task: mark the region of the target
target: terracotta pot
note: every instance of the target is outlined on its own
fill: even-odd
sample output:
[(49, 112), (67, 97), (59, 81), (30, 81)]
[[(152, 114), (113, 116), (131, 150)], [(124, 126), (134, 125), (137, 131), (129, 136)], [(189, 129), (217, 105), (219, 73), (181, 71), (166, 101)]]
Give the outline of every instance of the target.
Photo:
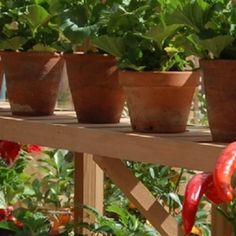
[(210, 130), (212, 135), (213, 141), (224, 142), (230, 142), (236, 140), (236, 79), (236, 60), (201, 60), (200, 64), (203, 74), (203, 79), (206, 96), (208, 117)]
[(75, 109), (77, 114), (78, 122), (83, 123), (118, 123), (120, 119), (124, 104), (124, 96), (123, 91), (118, 82), (118, 70), (116, 66), (116, 62), (114, 57), (97, 54), (65, 54), (69, 84)]
[(60, 55), (55, 53), (24, 52), (5, 52), (1, 54), (6, 78), (7, 94), (13, 115), (34, 116), (52, 115), (53, 113), (56, 102), (59, 85), (63, 68), (64, 61)]
[(120, 73), (120, 82), (123, 86), (127, 101), (133, 131), (144, 132), (175, 133), (181, 132), (185, 131), (194, 92), (199, 80), (199, 71), (191, 72), (142, 72), (124, 71)]
[(3, 78), (3, 73), (4, 75), (3, 66), (1, 61), (1, 57), (0, 60), (0, 91), (1, 89)]

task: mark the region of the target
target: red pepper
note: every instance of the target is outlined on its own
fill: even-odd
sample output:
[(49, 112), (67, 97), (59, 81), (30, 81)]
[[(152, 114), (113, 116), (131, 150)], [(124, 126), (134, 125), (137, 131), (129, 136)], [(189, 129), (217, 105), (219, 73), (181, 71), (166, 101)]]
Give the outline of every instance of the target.
[(16, 158), (20, 150), (20, 146), (21, 147), (18, 143), (7, 141), (0, 140), (0, 157), (4, 159), (8, 164), (13, 163)]
[(5, 208), (1, 208), (0, 211), (0, 221), (1, 221), (5, 220), (14, 222), (17, 227), (21, 228), (23, 227), (23, 223), (20, 221), (16, 219), (17, 218), (12, 215), (13, 211), (13, 207), (12, 206), (8, 206), (5, 210)]
[(37, 153), (42, 151), (42, 147), (38, 145), (33, 144), (29, 144), (27, 145), (22, 145), (22, 147), (21, 148), (27, 152), (30, 153)]
[(191, 178), (186, 187), (184, 199), (183, 204), (182, 217), (183, 221), (184, 231), (186, 236), (190, 234), (193, 226), (194, 224), (195, 218), (199, 203), (209, 184), (212, 183), (212, 174), (210, 173), (203, 173), (205, 172), (197, 174)]
[(7, 209), (5, 209), (1, 208), (0, 211), (0, 221), (5, 220), (8, 215)]
[(223, 203), (223, 202), (220, 197), (218, 193), (217, 189), (213, 181), (213, 176), (211, 173), (211, 177), (208, 178), (210, 178), (209, 183), (206, 189), (205, 194), (208, 199), (215, 204), (217, 204), (217, 205), (221, 203)]
[(214, 182), (219, 196), (222, 201), (227, 202), (233, 200), (234, 195), (234, 191), (232, 186), (231, 185), (231, 179), (233, 174), (236, 169), (236, 142), (232, 142), (234, 143), (229, 144), (222, 152), (217, 160), (213, 174)]

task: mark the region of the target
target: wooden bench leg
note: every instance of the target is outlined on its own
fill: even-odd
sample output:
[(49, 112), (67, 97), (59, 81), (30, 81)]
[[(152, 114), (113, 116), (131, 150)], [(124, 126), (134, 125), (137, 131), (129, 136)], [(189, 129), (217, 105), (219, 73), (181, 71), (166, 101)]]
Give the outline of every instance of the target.
[(94, 218), (85, 211), (80, 205), (87, 205), (96, 208), (102, 215), (103, 211), (103, 172), (96, 164), (93, 160), (93, 156), (91, 154), (75, 153), (75, 160), (74, 158), (75, 166), (75, 174), (74, 178), (75, 182), (74, 201), (75, 204), (74, 209), (74, 215), (75, 223), (82, 222), (93, 222)]
[(213, 206), (212, 208), (212, 220), (211, 218), (212, 226), (212, 235), (215, 236), (231, 236), (232, 234), (232, 228), (230, 224), (225, 219)]
[(159, 232), (163, 236), (174, 236), (181, 235), (178, 225), (175, 219), (170, 215), (166, 211), (163, 207), (150, 192), (133, 174), (124, 164), (121, 160), (117, 159), (108, 158), (104, 157), (94, 156), (95, 161), (104, 171), (112, 180), (125, 194), (131, 202), (133, 202), (138, 209), (147, 219)]

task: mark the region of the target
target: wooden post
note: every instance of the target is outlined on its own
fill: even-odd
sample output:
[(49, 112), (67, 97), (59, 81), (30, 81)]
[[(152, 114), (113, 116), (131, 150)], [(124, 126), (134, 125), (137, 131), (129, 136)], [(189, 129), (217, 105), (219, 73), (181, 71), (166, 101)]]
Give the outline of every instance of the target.
[(96, 164), (93, 160), (93, 156), (89, 154), (75, 153), (75, 181), (74, 204), (74, 211), (75, 223), (82, 222), (86, 222), (90, 223), (94, 222), (94, 217), (90, 216), (80, 205), (87, 205), (96, 208), (102, 215), (103, 211), (103, 172)]
[(212, 220), (211, 218), (212, 226), (212, 235), (215, 236), (231, 236), (232, 234), (232, 230), (231, 226), (219, 212), (213, 207), (212, 208)]

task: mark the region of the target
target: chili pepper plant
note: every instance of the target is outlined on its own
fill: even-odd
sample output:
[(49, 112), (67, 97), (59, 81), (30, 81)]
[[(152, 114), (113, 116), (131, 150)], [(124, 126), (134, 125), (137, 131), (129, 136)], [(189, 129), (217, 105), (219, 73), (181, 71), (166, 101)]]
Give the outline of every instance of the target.
[(185, 195), (183, 205), (182, 217), (183, 221), (183, 226), (185, 235), (190, 235), (195, 219), (199, 204), (204, 194), (209, 201), (213, 203), (216, 208), (225, 218), (232, 226), (232, 236), (236, 236), (236, 201), (234, 189), (234, 185), (232, 179), (235, 171), (236, 165), (236, 142), (233, 142), (226, 147), (219, 156), (217, 160), (214, 168), (212, 172), (202, 172), (197, 174), (191, 178), (186, 187)]
[[(22, 145), (17, 143), (6, 141), (0, 141), (0, 232), (3, 229), (11, 235), (53, 235), (53, 233), (68, 235), (74, 229), (70, 227), (68, 230), (64, 225), (68, 222), (63, 222), (54, 215), (57, 209), (59, 209), (71, 207), (71, 203), (73, 190), (72, 188), (73, 184), (73, 170), (71, 157), (69, 152), (64, 150), (51, 150), (49, 149), (42, 151), (41, 147), (34, 145)], [(35, 164), (37, 169), (33, 170)], [(38, 157), (40, 160), (33, 160)], [(53, 213), (49, 209), (54, 209)], [(68, 221), (71, 218), (67, 217)], [(40, 171), (41, 176), (38, 175)]]

